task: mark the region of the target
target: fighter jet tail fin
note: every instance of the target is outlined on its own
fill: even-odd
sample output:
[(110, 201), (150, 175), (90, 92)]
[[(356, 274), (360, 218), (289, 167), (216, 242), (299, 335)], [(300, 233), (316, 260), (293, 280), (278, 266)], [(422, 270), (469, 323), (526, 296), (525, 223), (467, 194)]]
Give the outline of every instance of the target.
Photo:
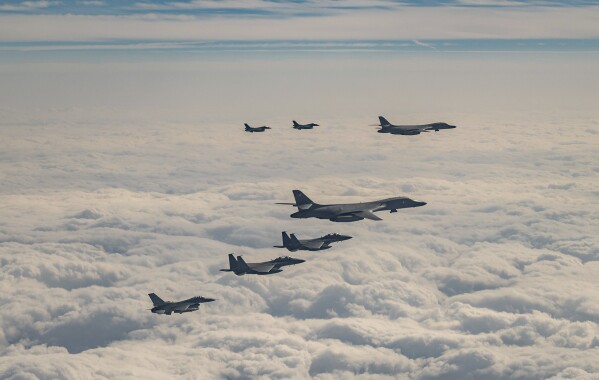
[(296, 202), (296, 206), (297, 206), (299, 210), (306, 210), (311, 208), (315, 205), (317, 205), (316, 203), (312, 201), (309, 197), (299, 190), (293, 190), (293, 194)]
[(387, 119), (382, 116), (379, 116), (380, 126), (383, 127), (390, 126), (391, 124)]
[(294, 120), (293, 119), (293, 124), (294, 126), (298, 126), (299, 124)]
[(165, 302), (159, 297), (154, 293), (153, 293), (148, 294), (148, 295), (152, 301), (154, 306), (156, 306), (164, 304)]
[(251, 129), (251, 127), (246, 123), (244, 123), (245, 129), (246, 131)]
[(292, 233), (290, 236), (291, 244), (296, 247), (302, 246), (300, 242), (295, 235), (295, 234)]
[(282, 232), (282, 236), (283, 246), (286, 247), (287, 247), (291, 245), (291, 240), (288, 234), (284, 231)]
[(233, 271), (237, 270), (238, 266), (238, 263), (236, 259), (235, 258), (234, 254), (230, 254), (228, 255), (229, 263), (229, 270), (232, 271)]
[(238, 270), (242, 272), (247, 272), (251, 270), (247, 264), (242, 257), (243, 256), (237, 256), (237, 260)]

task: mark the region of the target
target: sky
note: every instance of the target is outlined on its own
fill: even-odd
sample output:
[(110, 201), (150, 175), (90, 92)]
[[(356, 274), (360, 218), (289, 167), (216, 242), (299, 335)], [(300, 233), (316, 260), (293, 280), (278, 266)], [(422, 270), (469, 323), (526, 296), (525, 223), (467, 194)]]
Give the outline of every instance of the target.
[[(0, 1), (0, 378), (15, 379), (223, 379), (542, 379), (599, 379), (599, 241), (597, 237), (599, 204), (599, 4), (595, 1), (220, 1)], [(300, 189), (318, 203), (360, 202), (402, 195), (427, 202), (427, 206), (377, 214), (384, 220), (343, 223), (289, 218), (294, 209), (275, 202), (292, 202), (292, 189)], [(307, 261), (271, 276), (238, 276), (222, 272), (230, 252), (254, 262), (289, 254)], [(307, 239), (335, 232), (354, 236), (322, 252), (290, 252), (272, 247), (281, 244), (281, 230)], [(216, 299), (196, 312), (169, 316), (149, 313), (151, 291), (168, 301), (199, 295)], [(379, 114), (399, 125), (445, 121), (458, 128), (415, 136), (394, 136), (375, 132)], [(243, 133), (244, 123), (273, 128), (264, 134)], [(293, 131), (291, 121), (319, 123), (312, 131)]]

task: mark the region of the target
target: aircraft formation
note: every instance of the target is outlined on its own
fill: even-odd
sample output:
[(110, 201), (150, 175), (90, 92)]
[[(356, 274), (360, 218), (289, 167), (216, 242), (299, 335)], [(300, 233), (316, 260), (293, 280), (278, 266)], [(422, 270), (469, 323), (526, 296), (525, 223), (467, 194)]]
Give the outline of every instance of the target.
[[(417, 135), (421, 133), (433, 131), (437, 132), (443, 129), (453, 129), (457, 127), (443, 122), (437, 122), (419, 125), (397, 125), (391, 124), (384, 116), (379, 116), (379, 124), (374, 124), (370, 126), (379, 126), (380, 128), (377, 133), (386, 133), (400, 135)], [(297, 130), (312, 129), (320, 124), (313, 123), (303, 124), (298, 123), (294, 119), (292, 128)], [(245, 122), (245, 131), (250, 133), (259, 132), (264, 132), (268, 129), (273, 129), (267, 126), (252, 127)]]
[[(301, 219), (314, 218), (328, 220), (334, 222), (354, 222), (366, 219), (377, 221), (383, 220), (374, 212), (388, 211), (395, 214), (399, 209), (421, 207), (428, 203), (401, 196), (359, 203), (319, 204), (313, 201), (300, 190), (292, 190), (295, 202), (291, 203), (283, 202), (277, 202), (277, 204), (296, 206), (297, 210), (289, 217)], [(249, 275), (270, 275), (282, 272), (284, 267), (304, 263), (305, 260), (286, 256), (282, 256), (265, 262), (249, 263), (244, 260), (242, 256), (231, 253), (228, 257), (229, 269), (219, 269), (223, 272), (231, 272), (238, 276)], [(351, 236), (330, 233), (318, 238), (306, 239), (298, 239), (294, 233), (288, 234), (283, 230), (282, 235), (282, 245), (273, 247), (278, 248), (284, 248), (291, 252), (302, 251), (320, 251), (332, 248), (330, 244), (352, 239)], [(151, 313), (170, 315), (174, 312), (180, 314), (199, 310), (200, 304), (215, 301), (215, 299), (198, 296), (181, 301), (164, 301), (153, 292), (149, 296), (153, 304)], [(427, 132), (445, 129), (454, 129), (456, 126), (441, 122), (419, 125), (394, 125), (382, 116), (379, 116), (378, 133), (386, 133), (400, 135), (416, 135)], [(293, 120), (293, 130), (312, 129), (319, 125), (314, 123), (300, 124)], [(264, 132), (271, 128), (267, 126), (253, 127), (245, 123), (245, 132)]]

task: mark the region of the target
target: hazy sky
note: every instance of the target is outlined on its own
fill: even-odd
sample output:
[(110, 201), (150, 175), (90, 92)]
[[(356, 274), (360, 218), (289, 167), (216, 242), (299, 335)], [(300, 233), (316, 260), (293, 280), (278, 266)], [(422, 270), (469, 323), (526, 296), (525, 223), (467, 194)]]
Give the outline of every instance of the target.
[[(176, 2), (122, 1), (0, 1), (0, 379), (190, 378), (534, 379), (599, 378), (599, 241), (597, 237), (599, 204), (599, 4), (595, 1), (220, 1)], [(428, 202), (425, 207), (378, 214), (385, 220), (342, 223), (288, 218), (294, 208), (273, 204), (292, 201), (291, 190), (298, 188), (320, 203), (361, 201), (403, 195)], [(227, 253), (242, 254), (247, 261), (267, 260), (289, 253), (277, 248), (283, 229), (305, 239), (335, 232), (355, 237), (324, 252), (291, 254), (307, 261), (274, 276), (240, 277), (218, 271), (227, 266)], [(194, 313), (166, 316), (150, 314), (150, 291), (170, 301), (198, 295), (219, 299)], [(378, 114), (398, 123), (449, 122), (459, 128), (416, 136), (394, 136), (375, 133)], [(263, 135), (243, 133), (243, 123), (274, 128)], [(291, 129), (292, 120), (321, 124), (310, 132)]]

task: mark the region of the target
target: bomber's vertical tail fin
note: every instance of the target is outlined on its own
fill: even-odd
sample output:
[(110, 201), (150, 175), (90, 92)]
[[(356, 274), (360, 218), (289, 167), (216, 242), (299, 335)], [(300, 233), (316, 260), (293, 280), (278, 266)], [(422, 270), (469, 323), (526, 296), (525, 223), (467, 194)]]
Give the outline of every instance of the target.
[(148, 295), (152, 301), (154, 306), (156, 306), (164, 304), (165, 302), (159, 297), (154, 293), (153, 293), (148, 294)]
[(383, 127), (391, 126), (391, 124), (387, 119), (382, 116), (379, 116), (380, 126)]
[(312, 201), (309, 197), (299, 190), (293, 190), (293, 194), (296, 202), (296, 204), (299, 210), (305, 210), (310, 209), (313, 205), (317, 205), (316, 203)]
[(237, 259), (238, 271), (243, 272), (247, 272), (251, 270), (247, 264), (242, 257), (243, 256), (237, 256)]

